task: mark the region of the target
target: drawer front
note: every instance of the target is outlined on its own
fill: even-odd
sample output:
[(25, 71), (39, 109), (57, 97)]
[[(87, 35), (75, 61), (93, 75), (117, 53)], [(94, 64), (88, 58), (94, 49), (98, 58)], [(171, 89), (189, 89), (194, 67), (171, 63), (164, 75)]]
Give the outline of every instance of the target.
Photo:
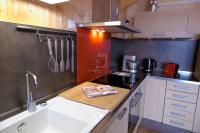
[(179, 92), (177, 91), (167, 90), (166, 93), (166, 97), (172, 99), (174, 99), (180, 101), (192, 103), (196, 103), (197, 101), (197, 95), (188, 93)]
[(192, 131), (193, 123), (188, 121), (180, 120), (178, 119), (165, 116), (164, 115), (163, 122), (163, 123), (177, 127)]
[(179, 119), (186, 120), (192, 122), (193, 122), (194, 118), (194, 113), (187, 112), (183, 111), (170, 108), (166, 108), (166, 106), (164, 110), (164, 115), (167, 116)]
[(170, 99), (165, 99), (165, 107), (175, 109), (189, 112), (194, 113), (195, 112), (196, 104), (187, 103), (174, 100)]
[(167, 81), (167, 89), (179, 91), (191, 93), (196, 94), (198, 94), (199, 86), (198, 85), (194, 85), (190, 84), (182, 83), (171, 81)]

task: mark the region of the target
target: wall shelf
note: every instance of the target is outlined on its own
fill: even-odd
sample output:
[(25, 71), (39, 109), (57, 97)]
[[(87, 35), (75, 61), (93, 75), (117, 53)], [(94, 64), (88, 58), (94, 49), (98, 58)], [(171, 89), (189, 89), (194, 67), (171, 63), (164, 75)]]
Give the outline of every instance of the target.
[(39, 32), (37, 31), (42, 32), (48, 32), (53, 33), (56, 34), (54, 33), (61, 34), (74, 34), (75, 36), (76, 32), (77, 31), (64, 30), (54, 29), (41, 27), (26, 25), (16, 25), (16, 29), (18, 30), (29, 31), (35, 32), (33, 31)]

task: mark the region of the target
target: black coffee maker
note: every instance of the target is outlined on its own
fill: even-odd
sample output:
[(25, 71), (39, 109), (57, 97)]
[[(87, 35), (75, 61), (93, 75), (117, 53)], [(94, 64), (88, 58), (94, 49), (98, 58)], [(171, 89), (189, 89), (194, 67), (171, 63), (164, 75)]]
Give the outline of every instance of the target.
[(155, 59), (148, 58), (144, 58), (146, 59), (143, 59), (143, 63), (144, 71), (148, 73), (150, 73), (157, 67), (157, 63)]

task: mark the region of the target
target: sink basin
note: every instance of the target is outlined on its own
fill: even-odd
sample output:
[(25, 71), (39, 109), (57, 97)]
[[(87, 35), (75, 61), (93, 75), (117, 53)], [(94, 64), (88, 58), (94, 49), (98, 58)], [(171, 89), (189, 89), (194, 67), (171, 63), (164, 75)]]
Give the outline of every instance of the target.
[(40, 106), (37, 106), (37, 111), (32, 113), (25, 111), (6, 120), (1, 122), (0, 125), (0, 133), (87, 133), (91, 131), (106, 115), (110, 111), (103, 109), (102, 109), (84, 104), (65, 99), (61, 97), (56, 97), (46, 102), (48, 104), (44, 107)]

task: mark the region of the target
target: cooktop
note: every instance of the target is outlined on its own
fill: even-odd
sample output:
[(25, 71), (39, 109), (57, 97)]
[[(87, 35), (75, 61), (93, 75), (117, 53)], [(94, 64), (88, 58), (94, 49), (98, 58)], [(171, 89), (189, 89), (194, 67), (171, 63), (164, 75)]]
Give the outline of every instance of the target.
[(113, 86), (118, 87), (129, 89), (131, 89), (134, 85), (138, 79), (135, 74), (133, 74), (122, 72), (116, 72), (114, 73), (105, 75), (97, 79), (93, 80), (94, 83), (105, 84), (105, 85), (109, 85)]

